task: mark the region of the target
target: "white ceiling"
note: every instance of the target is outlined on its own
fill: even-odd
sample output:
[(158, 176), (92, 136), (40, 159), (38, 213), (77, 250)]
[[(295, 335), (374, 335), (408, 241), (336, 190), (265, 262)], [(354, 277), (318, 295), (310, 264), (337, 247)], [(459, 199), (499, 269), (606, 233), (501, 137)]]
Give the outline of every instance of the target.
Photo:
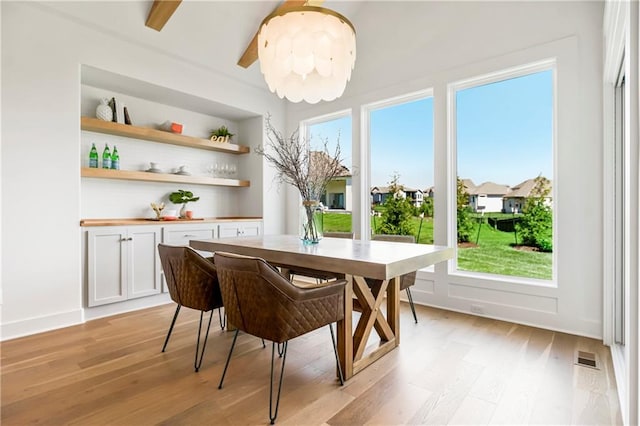
[[(195, 66), (223, 74), (257, 87), (266, 88), (266, 84), (260, 72), (258, 61), (247, 69), (238, 66), (237, 62), (256, 32), (261, 21), (279, 5), (280, 1), (269, 0), (257, 1), (203, 1), (187, 0), (183, 1), (160, 33), (144, 25), (153, 1), (147, 1), (126, 1), (46, 2), (46, 6), (76, 21), (99, 31), (105, 32), (131, 43), (154, 49)], [(361, 1), (337, 1), (327, 0), (322, 5), (341, 13), (351, 20), (365, 2)]]

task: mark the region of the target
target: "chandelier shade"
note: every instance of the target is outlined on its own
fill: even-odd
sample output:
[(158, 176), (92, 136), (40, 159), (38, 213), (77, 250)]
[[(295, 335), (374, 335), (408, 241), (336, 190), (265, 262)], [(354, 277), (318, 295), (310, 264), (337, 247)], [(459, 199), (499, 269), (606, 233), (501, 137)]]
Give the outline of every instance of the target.
[(351, 76), (356, 57), (355, 30), (350, 21), (339, 13), (326, 8), (310, 6), (300, 6), (269, 15), (262, 22), (258, 36), (258, 54), (261, 70), (270, 90), (282, 98), (286, 97), (291, 102), (305, 101), (313, 104), (322, 100), (331, 101), (342, 95)]

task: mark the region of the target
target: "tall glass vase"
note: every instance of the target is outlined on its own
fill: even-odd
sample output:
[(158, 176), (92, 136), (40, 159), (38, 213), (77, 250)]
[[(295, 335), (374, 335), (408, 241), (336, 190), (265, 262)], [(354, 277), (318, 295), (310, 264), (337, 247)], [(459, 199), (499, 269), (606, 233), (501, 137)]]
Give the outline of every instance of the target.
[(323, 213), (318, 200), (303, 200), (301, 205), (300, 216), (300, 237), (304, 245), (317, 244), (322, 239), (323, 227)]

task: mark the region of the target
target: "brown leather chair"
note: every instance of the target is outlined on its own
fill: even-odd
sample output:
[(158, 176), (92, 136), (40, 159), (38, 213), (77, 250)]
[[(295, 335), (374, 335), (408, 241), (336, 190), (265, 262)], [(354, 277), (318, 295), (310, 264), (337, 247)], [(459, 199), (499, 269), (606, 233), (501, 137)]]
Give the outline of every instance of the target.
[[(407, 296), (414, 319), (415, 323), (418, 323), (411, 292), (409, 288), (415, 284), (416, 276), (416, 271), (406, 274), (401, 277), (400, 287), (400, 291), (406, 290)], [(415, 243), (415, 237), (411, 235), (392, 235), (378, 234), (372, 236), (371, 240), (398, 242)], [(370, 284), (375, 280), (367, 279)]]
[[(221, 325), (223, 329), (223, 324), (220, 309), (223, 305), (215, 266), (212, 259), (206, 259), (190, 247), (159, 244), (158, 249), (165, 278), (171, 298), (177, 305), (176, 310), (162, 349), (164, 353), (180, 310), (182, 306), (201, 311), (200, 316), (194, 366), (195, 372), (199, 371), (203, 358), (214, 308), (218, 310)], [(201, 352), (198, 358), (203, 314), (211, 310), (211, 312)]]
[[(221, 252), (216, 252), (214, 256), (229, 326), (237, 327), (219, 385), (221, 390), (238, 334), (240, 330), (272, 342), (269, 416), (272, 425), (277, 417), (280, 395), (289, 340), (327, 325), (330, 329), (340, 383), (343, 384), (343, 377), (338, 358), (334, 335), (331, 324), (344, 319), (344, 288), (346, 281), (332, 281), (320, 287), (305, 289), (296, 286), (283, 276), (272, 266), (262, 259)], [(273, 407), (273, 394), (274, 356), (276, 343), (282, 359), (275, 409)]]

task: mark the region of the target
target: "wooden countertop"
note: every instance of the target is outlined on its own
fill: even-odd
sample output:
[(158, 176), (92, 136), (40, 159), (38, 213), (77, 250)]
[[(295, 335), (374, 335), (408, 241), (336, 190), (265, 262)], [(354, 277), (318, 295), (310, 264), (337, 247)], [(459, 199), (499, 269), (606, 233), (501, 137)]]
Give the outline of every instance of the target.
[(263, 217), (212, 217), (210, 218), (178, 219), (176, 220), (157, 220), (142, 218), (128, 218), (96, 219), (82, 219), (80, 222), (80, 226), (84, 227), (107, 226), (119, 226), (142, 225), (167, 225), (186, 224), (209, 223), (241, 222), (252, 221), (261, 221)]

